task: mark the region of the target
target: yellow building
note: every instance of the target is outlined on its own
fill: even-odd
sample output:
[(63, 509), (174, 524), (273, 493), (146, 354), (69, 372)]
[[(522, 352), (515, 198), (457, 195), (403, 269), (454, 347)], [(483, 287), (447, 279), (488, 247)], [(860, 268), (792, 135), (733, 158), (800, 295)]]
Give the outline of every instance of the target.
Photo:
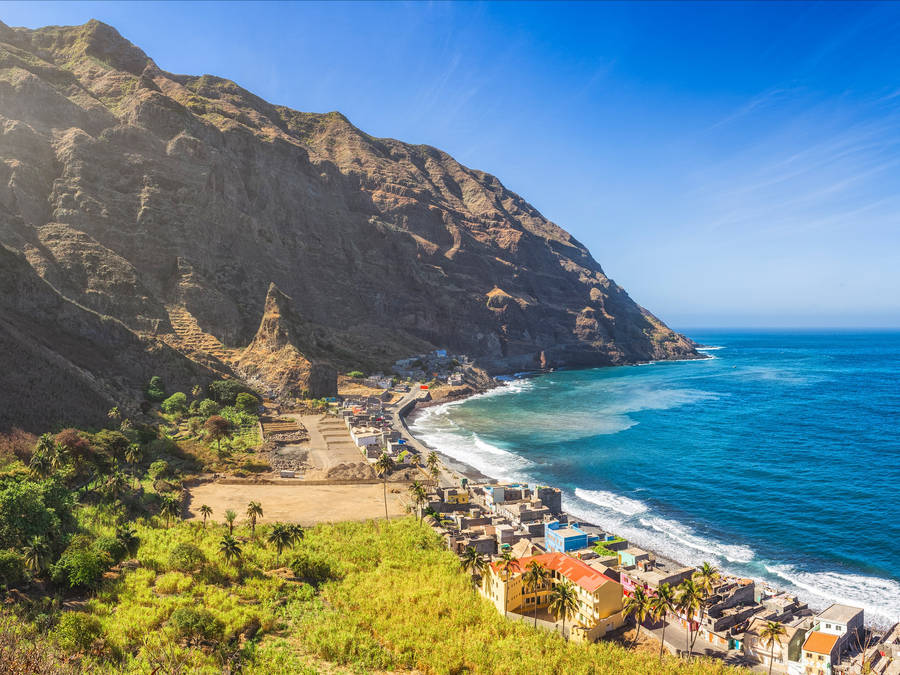
[(469, 494), (467, 490), (454, 488), (445, 488), (443, 491), (443, 501), (448, 504), (469, 504)]
[[(530, 616), (537, 609), (539, 613), (549, 605), (552, 586), (556, 582), (566, 580), (571, 581), (577, 591), (577, 608), (575, 614), (567, 618), (567, 627), (571, 625), (571, 638), (578, 640), (594, 641), (603, 635), (622, 626), (624, 622), (623, 610), (623, 592), (621, 584), (599, 572), (578, 559), (563, 553), (549, 553), (520, 559), (510, 569), (508, 577), (498, 562), (491, 563), (483, 579), (481, 593), (493, 603), (501, 613), (507, 611)], [(548, 571), (548, 583), (534, 591), (526, 590), (522, 580), (524, 574), (532, 560), (540, 564)]]

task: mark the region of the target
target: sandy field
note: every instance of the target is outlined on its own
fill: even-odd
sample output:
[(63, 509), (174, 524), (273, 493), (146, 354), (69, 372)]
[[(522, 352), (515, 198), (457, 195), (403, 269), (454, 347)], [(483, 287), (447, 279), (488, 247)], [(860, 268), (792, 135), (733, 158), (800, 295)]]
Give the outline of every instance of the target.
[[(305, 526), (319, 523), (384, 518), (383, 488), (381, 484), (343, 485), (302, 485), (298, 481), (298, 485), (239, 485), (208, 483), (189, 489), (190, 498), (187, 519), (200, 519), (199, 509), (202, 504), (208, 504), (213, 510), (212, 521), (223, 522), (223, 513), (228, 509), (232, 509), (238, 513), (237, 523), (242, 524), (246, 520), (245, 513), (248, 502), (259, 501), (265, 514), (258, 522), (297, 522)], [(391, 517), (405, 515), (405, 505), (408, 501), (406, 485), (388, 483), (388, 512)], [(400, 493), (391, 493), (392, 488)]]

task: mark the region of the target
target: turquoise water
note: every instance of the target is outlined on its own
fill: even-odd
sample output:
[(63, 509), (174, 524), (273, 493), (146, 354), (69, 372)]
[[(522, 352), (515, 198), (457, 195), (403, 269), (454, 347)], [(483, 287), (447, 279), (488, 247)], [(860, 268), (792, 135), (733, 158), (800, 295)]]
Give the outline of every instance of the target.
[(566, 510), (674, 559), (693, 565), (707, 559), (730, 572), (753, 577), (795, 592), (817, 608), (837, 601), (864, 607), (869, 620), (884, 624), (900, 618), (900, 333), (695, 332), (687, 334), (710, 348), (710, 360), (560, 372), (520, 380), (468, 400), (425, 409), (412, 420), (412, 431), (429, 445), (496, 478), (547, 482), (564, 489)]

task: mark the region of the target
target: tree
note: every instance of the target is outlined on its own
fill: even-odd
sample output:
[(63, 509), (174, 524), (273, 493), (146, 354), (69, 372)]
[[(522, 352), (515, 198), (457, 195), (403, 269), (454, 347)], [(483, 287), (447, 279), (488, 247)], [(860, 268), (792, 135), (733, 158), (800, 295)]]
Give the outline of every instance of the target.
[(786, 635), (786, 630), (782, 623), (777, 621), (767, 621), (765, 625), (760, 632), (759, 636), (762, 644), (770, 646), (770, 656), (769, 675), (771, 675), (772, 671), (774, 656), (774, 647), (777, 642), (781, 646), (781, 638)]
[(624, 616), (634, 615), (636, 626), (636, 633), (632, 644), (632, 648), (636, 646), (642, 624), (646, 619), (651, 610), (651, 599), (641, 586), (635, 586), (632, 595), (628, 596), (624, 605)]
[(252, 501), (248, 504), (246, 513), (251, 525), (251, 536), (255, 538), (255, 526), (258, 518), (263, 516), (263, 511), (260, 503), (256, 501)]
[(151, 401), (158, 402), (166, 398), (165, 389), (162, 379), (158, 376), (154, 376), (150, 378), (146, 391), (146, 398)]
[(662, 583), (658, 588), (656, 594), (652, 599), (651, 611), (655, 620), (663, 620), (663, 629), (659, 655), (660, 661), (662, 660), (668, 614), (675, 611), (676, 605), (676, 598), (675, 591), (671, 585), (667, 583)]
[(219, 413), (221, 408), (217, 402), (211, 399), (205, 399), (200, 402), (197, 409), (199, 415), (205, 419), (211, 416)]
[(117, 423), (121, 418), (121, 414), (118, 406), (114, 406), (107, 412), (107, 418)]
[(427, 497), (424, 486), (418, 481), (413, 481), (413, 482), (408, 489), (412, 499), (415, 505), (417, 514), (421, 523), (422, 517), (421, 506), (427, 501)]
[(143, 457), (143, 451), (140, 445), (136, 443), (131, 443), (125, 452), (125, 459), (127, 463), (131, 465), (132, 476), (135, 484), (135, 490), (137, 487), (137, 466), (141, 461)]
[(230, 509), (225, 511), (224, 517), (229, 529), (229, 535), (232, 535), (233, 533), (234, 522), (236, 518), (236, 512)]
[(570, 582), (566, 580), (555, 582), (550, 592), (550, 596), (549, 610), (556, 616), (558, 621), (562, 617), (562, 632), (567, 641), (568, 639), (565, 630), (565, 623), (567, 618), (575, 614), (578, 604), (576, 587)]
[(298, 544), (305, 536), (305, 532), (303, 527), (299, 524), (292, 524), (287, 526), (291, 536), (292, 542), (292, 546)]
[(241, 549), (238, 543), (231, 534), (229, 534), (223, 536), (223, 537), (219, 544), (219, 549), (228, 563), (232, 562), (234, 560), (240, 561), (242, 553)]
[(168, 414), (184, 413), (187, 408), (187, 396), (182, 392), (176, 392), (169, 397), (162, 401), (161, 406), (162, 411)]
[(374, 465), (374, 468), (378, 476), (382, 477), (383, 481), (384, 500), (385, 510), (385, 516), (386, 520), (389, 518), (388, 513), (387, 497), (386, 488), (388, 476), (394, 467), (394, 463), (390, 456), (383, 452)]
[(107, 496), (113, 500), (117, 500), (120, 496), (128, 487), (129, 483), (124, 474), (123, 475), (117, 468), (107, 479), (104, 488)]
[(194, 399), (198, 399), (203, 392), (203, 388), (198, 384), (194, 384), (191, 390), (191, 394)]
[(205, 504), (200, 506), (199, 511), (202, 516), (202, 521), (204, 530), (206, 527), (206, 522), (208, 517), (212, 515), (213, 511), (212, 508)]
[(486, 569), (488, 564), (484, 557), (479, 554), (474, 547), (470, 546), (465, 549), (461, 561), (461, 568), (472, 576), (473, 592), (477, 587), (477, 579)]
[(246, 413), (253, 414), (257, 412), (259, 405), (259, 399), (250, 393), (242, 392), (236, 395), (236, 408), (241, 411)]
[[(546, 585), (549, 578), (549, 574), (545, 567), (533, 559), (527, 567), (523, 575), (523, 581), (526, 591), (531, 593), (535, 593)], [(534, 626), (537, 627), (537, 615), (538, 599), (536, 595), (534, 599), (533, 613), (534, 617)]]
[(212, 382), (208, 388), (209, 396), (220, 404), (226, 406), (234, 405), (237, 395), (242, 392), (246, 391), (246, 387), (236, 380), (230, 379), (223, 379)]
[[(701, 610), (701, 621), (706, 615), (709, 599), (712, 595), (721, 577), (718, 569), (708, 562), (703, 562), (700, 568), (692, 574), (692, 579), (700, 590), (702, 595)], [(695, 634), (691, 644), (691, 649), (696, 638)], [(699, 635), (699, 629), (696, 634)]]
[(203, 608), (185, 607), (180, 607), (172, 612), (169, 621), (173, 628), (176, 636), (185, 640), (188, 645), (199, 645), (205, 642), (218, 642), (222, 637), (225, 625), (207, 610)]
[[(45, 452), (37, 449), (29, 461), (29, 471), (31, 475), (37, 478), (45, 478), (50, 476), (53, 471), (53, 455), (56, 449), (52, 446), (49, 451)], [(44, 436), (49, 436), (49, 434), (44, 434)]]
[[(498, 566), (503, 574), (505, 582), (507, 582), (513, 572), (519, 569), (519, 560), (509, 551), (505, 551), (501, 554)], [(504, 598), (504, 617), (506, 617), (508, 613), (506, 600)]]
[(677, 609), (684, 614), (688, 624), (688, 629), (686, 636), (688, 651), (688, 658), (692, 657), (692, 650), (695, 639), (693, 627), (695, 614), (700, 610), (703, 600), (703, 592), (692, 579), (685, 579), (678, 587)]
[(436, 452), (432, 451), (427, 455), (426, 464), (428, 469), (435, 481), (438, 480), (440, 472), (440, 461)]
[(40, 574), (44, 569), (48, 548), (46, 541), (43, 537), (35, 535), (29, 541), (23, 550), (25, 566), (28, 571), (35, 575)]
[(217, 452), (221, 453), (221, 439), (229, 436), (232, 428), (231, 422), (219, 415), (213, 415), (208, 418), (204, 424), (204, 428), (209, 438), (217, 442)]
[(276, 569), (279, 565), (280, 555), (284, 549), (291, 546), (293, 542), (293, 538), (292, 533), (288, 526), (281, 523), (275, 523), (272, 527), (267, 537), (267, 543), (276, 547)]
[(181, 501), (179, 498), (169, 495), (167, 495), (162, 498), (160, 509), (160, 514), (164, 516), (166, 520), (166, 527), (168, 530), (170, 518), (176, 519), (180, 516), (182, 506)]
[(132, 556), (136, 554), (140, 541), (135, 529), (128, 524), (116, 528), (115, 538), (127, 553)]

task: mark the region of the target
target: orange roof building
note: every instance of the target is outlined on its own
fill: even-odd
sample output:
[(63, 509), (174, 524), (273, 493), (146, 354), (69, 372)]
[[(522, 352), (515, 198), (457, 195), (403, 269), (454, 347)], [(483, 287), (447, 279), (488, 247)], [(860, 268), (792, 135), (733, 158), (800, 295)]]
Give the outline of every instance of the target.
[[(602, 635), (623, 626), (623, 593), (621, 584), (578, 559), (564, 553), (555, 552), (521, 558), (506, 571), (499, 561), (492, 562), (482, 580), (481, 593), (496, 606), (499, 612), (515, 612), (529, 616), (536, 612), (552, 625), (556, 618), (547, 614), (553, 587), (556, 583), (569, 582), (576, 587), (577, 610), (566, 619), (566, 626), (573, 638), (593, 641)], [(532, 589), (523, 583), (523, 576), (532, 562), (541, 565), (548, 574), (548, 581), (542, 588)]]
[(804, 675), (830, 675), (832, 668), (840, 659), (839, 636), (816, 630), (810, 633), (803, 645), (801, 663)]

